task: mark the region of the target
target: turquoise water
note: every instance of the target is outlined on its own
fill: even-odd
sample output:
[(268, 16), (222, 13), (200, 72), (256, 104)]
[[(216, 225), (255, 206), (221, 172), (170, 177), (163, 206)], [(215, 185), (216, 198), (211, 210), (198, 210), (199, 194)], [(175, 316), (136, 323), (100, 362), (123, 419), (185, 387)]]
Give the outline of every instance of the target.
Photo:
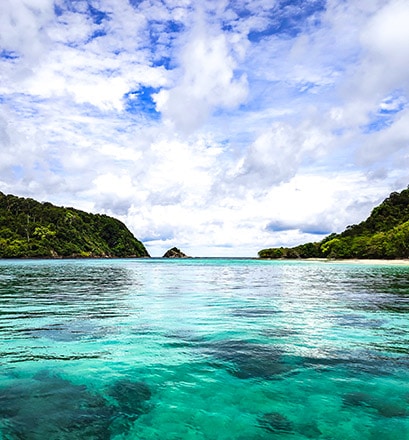
[(166, 439), (231, 440), (268, 439), (409, 440), (409, 267), (301, 262), (281, 262), (250, 260), (152, 260), (0, 261), (0, 438), (10, 440)]

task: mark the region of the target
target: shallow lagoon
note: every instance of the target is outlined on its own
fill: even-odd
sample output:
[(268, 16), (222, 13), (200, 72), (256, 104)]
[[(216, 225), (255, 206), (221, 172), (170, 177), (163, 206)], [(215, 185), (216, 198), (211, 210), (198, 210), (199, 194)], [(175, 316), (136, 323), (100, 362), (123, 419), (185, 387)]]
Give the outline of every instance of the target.
[(122, 439), (188, 439), (229, 440), (268, 439), (401, 440), (409, 437), (409, 266), (336, 264), (319, 262), (287, 262), (211, 259), (171, 260), (144, 260), (12, 261), (0, 261), (0, 438), (9, 440)]

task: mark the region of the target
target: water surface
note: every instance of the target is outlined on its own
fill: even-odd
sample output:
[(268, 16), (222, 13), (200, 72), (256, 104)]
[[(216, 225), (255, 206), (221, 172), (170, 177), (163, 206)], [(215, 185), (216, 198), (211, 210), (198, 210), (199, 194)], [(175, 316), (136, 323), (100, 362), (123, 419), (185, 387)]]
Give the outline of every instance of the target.
[(247, 440), (251, 439), (402, 440), (409, 437), (409, 267), (401, 266), (207, 259), (179, 260), (0, 261), (0, 438), (9, 440), (170, 439)]

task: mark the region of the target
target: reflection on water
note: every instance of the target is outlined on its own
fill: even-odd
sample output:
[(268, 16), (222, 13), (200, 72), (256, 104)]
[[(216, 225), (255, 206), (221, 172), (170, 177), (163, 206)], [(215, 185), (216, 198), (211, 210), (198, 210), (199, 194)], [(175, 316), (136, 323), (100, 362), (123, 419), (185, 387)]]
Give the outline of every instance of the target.
[(153, 260), (0, 261), (0, 437), (8, 440), (67, 439), (268, 439), (401, 440), (409, 437), (409, 332), (409, 268), (394, 266), (357, 266), (345, 264), (278, 262), (251, 260)]

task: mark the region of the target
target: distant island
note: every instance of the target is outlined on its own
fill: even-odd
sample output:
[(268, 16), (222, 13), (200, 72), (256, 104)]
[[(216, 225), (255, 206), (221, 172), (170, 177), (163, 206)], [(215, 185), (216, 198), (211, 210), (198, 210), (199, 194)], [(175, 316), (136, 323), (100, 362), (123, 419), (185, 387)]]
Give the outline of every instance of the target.
[(163, 255), (162, 259), (163, 258), (191, 258), (185, 254), (178, 248), (176, 247), (174, 247), (170, 249)]
[(106, 215), (92, 214), (73, 208), (58, 207), (48, 202), (41, 203), (30, 198), (23, 198), (12, 195), (6, 195), (0, 192), (0, 258), (125, 258), (150, 257), (142, 242), (138, 241), (122, 222)]
[(364, 221), (356, 225), (348, 226), (345, 231), (339, 234), (334, 233), (328, 236), (320, 242), (308, 243), (289, 248), (285, 247), (263, 249), (258, 252), (259, 258), (279, 259), (314, 258), (347, 259), (404, 259), (409, 258), (409, 187), (400, 193), (394, 192), (378, 206), (373, 209), (369, 217)]

